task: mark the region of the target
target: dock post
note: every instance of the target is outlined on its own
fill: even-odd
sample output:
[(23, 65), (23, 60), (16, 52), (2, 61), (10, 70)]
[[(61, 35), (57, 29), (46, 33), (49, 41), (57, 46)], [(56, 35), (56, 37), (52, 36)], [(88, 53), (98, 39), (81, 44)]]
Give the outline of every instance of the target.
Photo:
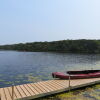
[(14, 83), (12, 86), (12, 100), (14, 100)]
[(70, 91), (70, 74), (69, 76), (69, 93)]

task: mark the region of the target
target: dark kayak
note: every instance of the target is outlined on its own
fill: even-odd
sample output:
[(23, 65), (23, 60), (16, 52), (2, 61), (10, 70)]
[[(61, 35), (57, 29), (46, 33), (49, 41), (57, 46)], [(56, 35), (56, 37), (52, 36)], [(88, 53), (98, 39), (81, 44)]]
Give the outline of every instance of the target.
[[(100, 77), (100, 71), (95, 70), (93, 73), (93, 69), (91, 72), (87, 72), (91, 70), (86, 71), (88, 70), (86, 70), (84, 71), (89, 73), (83, 73), (83, 71), (76, 71), (80, 73), (75, 74), (77, 73), (75, 73), (66, 74), (61, 72), (56, 72), (52, 73), (53, 78), (67, 79), (69, 79), (69, 75), (70, 77), (70, 79), (81, 79), (92, 78), (96, 78)], [(73, 72), (77, 72), (75, 71), (69, 71), (66, 73)]]

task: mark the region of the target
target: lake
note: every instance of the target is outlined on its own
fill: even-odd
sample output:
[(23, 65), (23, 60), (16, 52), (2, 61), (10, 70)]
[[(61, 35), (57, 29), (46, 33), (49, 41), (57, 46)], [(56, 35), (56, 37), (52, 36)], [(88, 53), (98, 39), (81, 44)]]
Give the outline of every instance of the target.
[(52, 79), (51, 73), (56, 71), (65, 72), (69, 70), (77, 70), (94, 69), (100, 69), (100, 55), (98, 54), (77, 54), (65, 53), (61, 53), (43, 52), (27, 52), (9, 51), (0, 51), (0, 87), (11, 86), (13, 84), (17, 85), (20, 84), (34, 82), (44, 80)]

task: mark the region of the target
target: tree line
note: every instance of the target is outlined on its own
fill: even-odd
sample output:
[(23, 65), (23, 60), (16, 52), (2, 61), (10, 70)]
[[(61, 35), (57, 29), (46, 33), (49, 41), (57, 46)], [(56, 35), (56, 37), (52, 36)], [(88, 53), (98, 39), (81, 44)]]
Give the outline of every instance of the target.
[(79, 40), (64, 40), (58, 41), (46, 42), (48, 41), (42, 42), (36, 42), (26, 43), (22, 43), (10, 45), (0, 45), (0, 50), (11, 50), (26, 51), (41, 52), (63, 52), (78, 53), (100, 53), (100, 40), (90, 40), (83, 39)]

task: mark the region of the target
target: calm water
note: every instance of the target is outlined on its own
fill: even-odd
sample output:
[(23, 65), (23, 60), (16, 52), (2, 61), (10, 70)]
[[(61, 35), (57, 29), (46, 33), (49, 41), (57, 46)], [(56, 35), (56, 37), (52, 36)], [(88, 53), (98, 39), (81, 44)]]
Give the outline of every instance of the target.
[(96, 69), (100, 69), (100, 55), (90, 54), (84, 54), (86, 55), (80, 54), (75, 54), (61, 53), (57, 53), (39, 52), (25, 52), (7, 51), (0, 51), (0, 87), (9, 86), (13, 84), (14, 83), (15, 85), (20, 84), (31, 82), (34, 82), (44, 80), (52, 79), (51, 74), (53, 72), (57, 71), (66, 72), (68, 70), (91, 69), (91, 68)]
[[(96, 69), (100, 69), (100, 55), (98, 54), (75, 54), (61, 53), (57, 53), (39, 52), (26, 52), (8, 51), (0, 51), (0, 87), (10, 86), (13, 84), (17, 85), (20, 84), (26, 83), (39, 81), (44, 80), (52, 79), (51, 74), (53, 72), (58, 71), (65, 72), (68, 70), (75, 70)], [(91, 88), (79, 91), (71, 92), (73, 93), (69, 94), (67, 93), (44, 99), (45, 100), (51, 100), (52, 97), (52, 100), (89, 100), (100, 100), (100, 85), (97, 86), (91, 87)]]

